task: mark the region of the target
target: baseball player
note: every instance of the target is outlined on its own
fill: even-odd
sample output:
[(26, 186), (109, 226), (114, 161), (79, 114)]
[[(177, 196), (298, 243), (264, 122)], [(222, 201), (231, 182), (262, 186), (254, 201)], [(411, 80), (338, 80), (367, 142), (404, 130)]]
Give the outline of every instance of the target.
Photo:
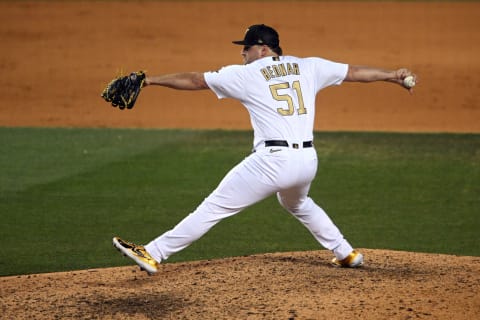
[(334, 255), (332, 265), (342, 267), (360, 267), (363, 263), (363, 255), (354, 249), (323, 209), (309, 197), (309, 189), (317, 171), (317, 155), (313, 141), (316, 95), (321, 89), (345, 82), (363, 82), (386, 81), (398, 84), (408, 90), (413, 89), (403, 81), (407, 76), (417, 77), (408, 69), (388, 70), (344, 64), (316, 57), (305, 58), (283, 55), (278, 34), (273, 28), (262, 24), (249, 26), (242, 40), (232, 42), (242, 46), (243, 65), (230, 65), (213, 72), (192, 72), (152, 76), (146, 75), (144, 86), (160, 86), (183, 90), (193, 90), (210, 89), (219, 99), (230, 98), (239, 100), (249, 112), (254, 132), (253, 145), (254, 151), (227, 174), (216, 188), (197, 208), (174, 227), (143, 247), (116, 237), (112, 238), (114, 246), (137, 263), (144, 270), (151, 274), (157, 273), (159, 263), (185, 248), (201, 237), (219, 222), (268, 197), (275, 194), (281, 206), (298, 219), (311, 233), (321, 246), (332, 251)]

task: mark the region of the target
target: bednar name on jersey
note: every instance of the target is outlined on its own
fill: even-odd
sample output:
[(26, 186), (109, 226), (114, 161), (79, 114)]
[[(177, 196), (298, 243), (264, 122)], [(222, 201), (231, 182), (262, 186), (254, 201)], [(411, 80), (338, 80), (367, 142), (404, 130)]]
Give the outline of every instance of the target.
[(300, 72), (299, 67), (297, 63), (282, 63), (278, 64), (267, 66), (259, 70), (262, 74), (266, 81), (268, 81), (274, 78), (290, 75), (300, 75)]

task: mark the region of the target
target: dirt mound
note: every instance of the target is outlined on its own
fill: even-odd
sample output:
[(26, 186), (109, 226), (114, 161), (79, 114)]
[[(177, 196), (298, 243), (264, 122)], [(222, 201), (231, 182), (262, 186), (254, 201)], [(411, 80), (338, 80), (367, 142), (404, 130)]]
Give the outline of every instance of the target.
[(475, 319), (480, 313), (480, 258), (434, 254), (424, 254), (394, 251), (361, 249), (366, 257), (366, 265), (359, 269), (340, 269), (330, 266), (331, 253), (325, 250), (304, 252), (267, 254), (196, 262), (163, 264), (157, 276), (149, 276), (134, 267), (125, 267), (47, 274), (14, 276), (0, 278), (1, 311), (4, 319), (252, 319), (451, 319)]

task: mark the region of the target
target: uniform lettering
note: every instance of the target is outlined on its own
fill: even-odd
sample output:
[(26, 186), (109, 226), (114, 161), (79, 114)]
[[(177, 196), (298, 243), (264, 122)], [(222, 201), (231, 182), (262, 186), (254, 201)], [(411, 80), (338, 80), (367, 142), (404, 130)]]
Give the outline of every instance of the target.
[(277, 65), (273, 65), (272, 67), (275, 73), (276, 77), (279, 76), (286, 76), (287, 74), (287, 70), (286, 72), (285, 66), (284, 64), (281, 64)]
[(262, 74), (266, 81), (268, 81), (274, 78), (281, 77), (289, 75), (300, 75), (300, 72), (299, 67), (297, 63), (282, 63), (274, 65), (268, 66), (267, 66), (259, 70)]

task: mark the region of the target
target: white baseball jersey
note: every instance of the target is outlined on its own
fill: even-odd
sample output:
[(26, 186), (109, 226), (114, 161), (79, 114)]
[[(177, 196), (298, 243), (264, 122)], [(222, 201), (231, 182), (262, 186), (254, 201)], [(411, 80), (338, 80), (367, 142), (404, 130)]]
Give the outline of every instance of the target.
[(254, 146), (256, 147), (265, 140), (285, 140), (291, 142), (300, 142), (312, 140), (315, 114), (315, 99), (318, 91), (328, 86), (341, 84), (346, 76), (348, 69), (348, 65), (334, 62), (320, 58), (301, 58), (290, 56), (282, 56), (278, 57), (266, 57), (245, 65), (233, 65), (222, 68), (218, 71), (205, 73), (205, 79), (210, 89), (214, 91), (219, 98), (233, 98), (239, 100), (248, 110), (254, 131)]

